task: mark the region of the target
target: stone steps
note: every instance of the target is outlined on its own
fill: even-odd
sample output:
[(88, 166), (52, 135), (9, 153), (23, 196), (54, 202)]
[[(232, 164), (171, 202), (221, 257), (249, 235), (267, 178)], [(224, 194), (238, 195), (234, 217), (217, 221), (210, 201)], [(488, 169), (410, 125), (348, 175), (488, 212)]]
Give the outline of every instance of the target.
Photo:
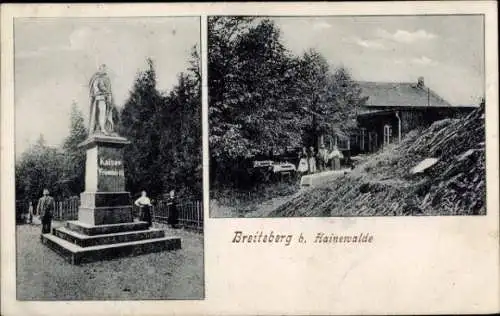
[(98, 235), (114, 233), (118, 233), (127, 231), (131, 231), (148, 230), (148, 223), (139, 221), (140, 222), (134, 222), (114, 224), (98, 225), (93, 225), (89, 224), (79, 221), (69, 221), (66, 223), (66, 227), (73, 231), (75, 231), (85, 235)]
[(89, 235), (81, 234), (80, 232), (71, 230), (66, 227), (53, 228), (53, 235), (54, 235), (69, 242), (77, 245), (81, 247), (87, 247), (107, 244), (128, 242), (149, 239), (165, 237), (165, 232), (162, 230), (152, 228), (152, 229), (136, 231), (128, 231), (117, 233), (94, 235)]
[(181, 239), (178, 237), (167, 237), (155, 238), (110, 244), (82, 247), (52, 234), (42, 234), (42, 242), (60, 255), (71, 264), (78, 264), (104, 260), (108, 260), (120, 257), (137, 255), (168, 250), (175, 250), (181, 248)]
[(85, 191), (81, 193), (77, 221), (68, 221), (64, 227), (55, 228), (51, 233), (41, 235), (41, 242), (49, 247), (73, 264), (111, 259), (119, 257), (128, 256), (181, 248), (181, 239), (177, 237), (167, 237), (164, 231), (149, 228), (149, 224), (145, 222), (134, 222), (131, 201), (129, 192), (125, 191), (125, 173), (123, 161), (124, 147), (131, 142), (117, 135), (103, 135), (96, 133), (91, 133), (87, 139), (78, 146), (86, 150), (85, 185)]

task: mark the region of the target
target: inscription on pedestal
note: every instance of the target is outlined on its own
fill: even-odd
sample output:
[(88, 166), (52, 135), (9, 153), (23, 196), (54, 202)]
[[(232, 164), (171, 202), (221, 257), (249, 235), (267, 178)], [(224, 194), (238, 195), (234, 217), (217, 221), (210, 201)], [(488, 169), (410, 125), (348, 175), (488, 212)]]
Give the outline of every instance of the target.
[(86, 167), (86, 181), (85, 192), (125, 192), (125, 177), (123, 155), (123, 144), (106, 142), (100, 141), (102, 142), (89, 143), (87, 148)]
[(119, 148), (102, 147), (98, 146), (98, 168), (97, 172), (98, 180), (98, 192), (119, 192), (125, 190), (125, 179), (123, 159), (123, 150)]
[(81, 192), (81, 203), (78, 216), (79, 221), (92, 225), (98, 225), (124, 223), (133, 222), (132, 206), (129, 192), (125, 192), (125, 179), (123, 155), (123, 148), (130, 142), (124, 138), (119, 136), (93, 135), (88, 139), (79, 145), (87, 149), (86, 166), (86, 172), (85, 192)]

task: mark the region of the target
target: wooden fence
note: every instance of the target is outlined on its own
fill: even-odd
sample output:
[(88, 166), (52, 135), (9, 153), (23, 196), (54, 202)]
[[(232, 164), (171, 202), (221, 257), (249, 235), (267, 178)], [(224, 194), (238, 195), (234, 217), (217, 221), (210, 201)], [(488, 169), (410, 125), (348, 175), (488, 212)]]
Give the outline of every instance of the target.
[[(204, 216), (203, 215), (203, 206), (201, 201), (181, 201), (178, 205), (179, 221), (180, 227), (192, 229), (199, 231), (203, 231)], [(53, 220), (59, 221), (76, 220), (78, 219), (78, 210), (80, 202), (79, 199), (69, 199), (62, 201), (56, 201), (55, 209), (53, 216)], [(159, 200), (153, 203), (152, 212), (153, 222), (166, 223), (170, 211), (166, 201)], [(28, 202), (22, 201), (16, 201), (16, 218), (18, 222), (22, 221), (22, 214), (28, 213)], [(134, 216), (138, 215), (138, 208), (134, 206)], [(34, 204), (34, 211), (36, 211), (36, 204)]]

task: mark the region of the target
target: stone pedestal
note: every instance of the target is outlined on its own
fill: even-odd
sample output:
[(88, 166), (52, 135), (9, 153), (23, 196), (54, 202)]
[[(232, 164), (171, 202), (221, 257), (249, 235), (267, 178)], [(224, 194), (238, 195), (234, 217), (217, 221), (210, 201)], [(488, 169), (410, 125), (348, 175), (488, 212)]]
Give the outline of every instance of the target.
[(181, 239), (177, 237), (167, 237), (163, 230), (149, 228), (147, 222), (134, 222), (131, 195), (125, 191), (125, 176), (123, 158), (123, 147), (130, 143), (126, 138), (116, 136), (93, 135), (79, 145), (86, 149), (85, 191), (80, 194), (81, 201), (78, 213), (78, 221), (68, 221), (65, 226), (54, 229), (52, 234), (42, 234), (42, 241), (69, 261), (74, 264), (99, 260), (110, 259), (121, 256), (176, 249), (181, 248)]
[(131, 201), (129, 193), (125, 191), (125, 178), (123, 156), (123, 147), (130, 143), (124, 137), (93, 135), (79, 146), (86, 148), (87, 153), (86, 157), (85, 188), (85, 192), (81, 193), (81, 203), (78, 214), (79, 222), (95, 225), (125, 223), (133, 221)]

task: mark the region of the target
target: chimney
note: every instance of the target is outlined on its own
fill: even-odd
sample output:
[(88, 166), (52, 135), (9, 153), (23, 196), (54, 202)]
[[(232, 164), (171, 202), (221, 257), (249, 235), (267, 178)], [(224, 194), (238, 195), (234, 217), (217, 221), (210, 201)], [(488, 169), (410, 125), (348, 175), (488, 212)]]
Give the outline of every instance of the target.
[(418, 77), (417, 86), (419, 88), (423, 88), (425, 86), (424, 81), (424, 77)]

